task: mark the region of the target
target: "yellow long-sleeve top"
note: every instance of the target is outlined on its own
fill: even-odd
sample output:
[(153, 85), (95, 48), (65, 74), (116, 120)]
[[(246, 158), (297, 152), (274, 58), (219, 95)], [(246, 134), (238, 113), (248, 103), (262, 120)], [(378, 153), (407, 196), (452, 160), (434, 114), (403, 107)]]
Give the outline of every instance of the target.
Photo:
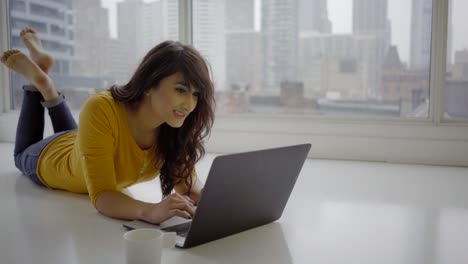
[(42, 152), (39, 159), (37, 173), (42, 182), (48, 187), (54, 189), (60, 189), (77, 193), (88, 193), (94, 206), (96, 206), (96, 200), (102, 192), (111, 190), (119, 191), (133, 184), (154, 179), (159, 173), (162, 166), (161, 162), (155, 167), (151, 159), (154, 149), (142, 150), (137, 144), (130, 132), (124, 103), (116, 102), (108, 90), (91, 96), (84, 105), (80, 114), (78, 130), (60, 136), (51, 142)]

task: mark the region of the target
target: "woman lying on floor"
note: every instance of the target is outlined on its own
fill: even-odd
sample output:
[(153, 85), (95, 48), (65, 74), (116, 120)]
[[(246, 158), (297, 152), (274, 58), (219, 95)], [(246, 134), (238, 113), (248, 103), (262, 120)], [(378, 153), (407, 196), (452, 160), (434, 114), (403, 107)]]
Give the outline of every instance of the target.
[[(99, 212), (110, 217), (132, 220), (142, 220), (157, 224), (173, 216), (191, 218), (203, 187), (194, 170), (196, 164), (204, 154), (203, 139), (209, 134), (213, 121), (214, 94), (207, 64), (199, 53), (191, 47), (172, 41), (163, 42), (149, 51), (128, 83), (122, 86), (112, 86), (109, 90), (90, 96), (82, 108), (78, 127), (72, 116), (62, 94), (58, 92), (48, 74), (55, 60), (46, 53), (36, 32), (30, 28), (26, 28), (19, 35), (29, 51), (31, 59), (18, 50), (8, 50), (1, 55), (1, 62), (30, 81), (32, 85), (23, 86), (24, 96), (17, 129), (14, 155), (16, 167), (37, 184), (52, 189), (59, 189), (77, 193), (88, 193), (92, 203)], [(146, 203), (127, 196), (120, 191), (134, 184), (154, 179), (159, 174), (163, 199), (160, 203)], [(44, 139), (44, 108), (48, 109), (55, 134)]]

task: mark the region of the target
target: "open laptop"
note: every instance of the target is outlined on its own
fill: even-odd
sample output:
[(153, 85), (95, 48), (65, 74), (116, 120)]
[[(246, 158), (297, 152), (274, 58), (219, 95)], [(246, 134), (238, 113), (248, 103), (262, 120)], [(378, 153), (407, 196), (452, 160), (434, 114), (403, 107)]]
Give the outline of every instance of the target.
[(177, 233), (176, 246), (183, 248), (188, 248), (228, 236), (272, 222), (280, 218), (311, 147), (311, 144), (298, 145), (218, 156), (214, 159), (204, 187), (203, 192), (192, 220), (186, 220), (182, 218), (172, 218), (158, 226), (140, 221), (133, 221), (124, 223), (124, 227), (131, 229), (143, 228), (147, 227), (160, 229), (164, 231)]

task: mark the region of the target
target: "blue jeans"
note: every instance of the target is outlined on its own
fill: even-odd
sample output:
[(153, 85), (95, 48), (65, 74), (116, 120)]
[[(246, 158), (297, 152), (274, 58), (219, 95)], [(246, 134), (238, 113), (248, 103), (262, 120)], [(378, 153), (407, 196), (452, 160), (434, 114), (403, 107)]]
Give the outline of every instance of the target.
[[(36, 91), (29, 91), (35, 87), (23, 87), (24, 92), (23, 101), (17, 128), (16, 133), (16, 138), (14, 152), (14, 158), (16, 167), (38, 185), (45, 186), (39, 179), (36, 173), (40, 154), (47, 145), (59, 136), (77, 129), (77, 125), (62, 95), (56, 102), (51, 105), (43, 101), (42, 95)], [(54, 134), (44, 139), (43, 140), (44, 128), (44, 108), (47, 108), (53, 126)]]

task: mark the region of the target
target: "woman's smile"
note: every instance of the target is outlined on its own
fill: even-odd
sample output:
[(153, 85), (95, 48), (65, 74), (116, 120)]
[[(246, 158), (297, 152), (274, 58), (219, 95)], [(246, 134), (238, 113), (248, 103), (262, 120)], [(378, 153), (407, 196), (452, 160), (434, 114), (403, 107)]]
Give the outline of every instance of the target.
[(183, 119), (188, 115), (186, 114), (185, 113), (180, 111), (174, 110), (173, 112), (175, 117), (178, 119)]

